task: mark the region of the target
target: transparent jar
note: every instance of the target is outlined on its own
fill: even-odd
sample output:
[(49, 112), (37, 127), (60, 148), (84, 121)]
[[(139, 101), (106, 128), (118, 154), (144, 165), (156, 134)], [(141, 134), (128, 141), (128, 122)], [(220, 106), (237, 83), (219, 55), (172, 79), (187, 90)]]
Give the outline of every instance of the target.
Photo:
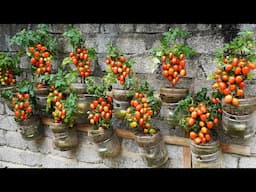
[(39, 110), (44, 111), (46, 110), (47, 98), (47, 96), (37, 95), (36, 98), (36, 103), (38, 107)]
[(33, 89), (36, 96), (47, 96), (49, 92), (48, 88), (47, 87), (39, 88), (35, 86)]
[(67, 131), (68, 127), (66, 124), (62, 123), (57, 123), (51, 122), (47, 125), (49, 125), (49, 127), (53, 132), (54, 133), (58, 133), (65, 132), (66, 129)]
[(135, 134), (135, 140), (139, 147), (139, 152), (141, 156), (144, 163), (149, 167), (150, 167), (154, 168), (163, 166), (168, 160), (168, 152), (165, 144), (159, 131), (156, 134), (152, 135), (145, 135)]
[(238, 116), (236, 115), (230, 114), (223, 110), (222, 117), (222, 127), (225, 134), (231, 138), (241, 140), (245, 140), (252, 137), (255, 133), (256, 127), (256, 112), (251, 113), (253, 114), (247, 115), (242, 115)]
[(119, 89), (112, 89), (113, 100), (114, 99), (120, 101), (127, 101), (129, 102), (132, 98), (133, 97), (129, 96), (128, 95), (129, 90)]
[(178, 103), (168, 103), (162, 102), (161, 110), (160, 111), (160, 115), (161, 119), (165, 121), (170, 125), (172, 129), (177, 127), (178, 126), (179, 118), (180, 117), (175, 117), (174, 115), (174, 111), (175, 109), (178, 105)]
[(76, 94), (83, 94), (87, 93), (86, 86), (86, 84), (84, 83), (71, 83), (70, 85), (70, 89), (72, 93), (74, 91), (78, 93)]
[(238, 106), (234, 106), (230, 104), (225, 103), (223, 98), (222, 102), (222, 109), (228, 113), (230, 114), (237, 115), (248, 115), (252, 113), (256, 110), (256, 97), (249, 97), (248, 95), (248, 98), (242, 99), (237, 99), (239, 100), (239, 104)]
[(219, 141), (212, 141), (208, 143), (204, 144), (195, 144), (193, 140), (190, 140), (190, 147), (192, 159), (192, 168), (222, 168), (222, 155)]
[(110, 138), (98, 143), (97, 142), (98, 149), (98, 153), (101, 158), (113, 158), (117, 156), (121, 153), (121, 145), (120, 140), (116, 134), (114, 132)]
[(56, 147), (62, 151), (65, 151), (70, 150), (75, 147), (76, 147), (78, 143), (77, 134), (75, 130), (73, 129), (67, 129), (62, 132), (53, 133), (55, 137), (53, 142)]
[(88, 114), (87, 113), (90, 107), (90, 105), (93, 101), (97, 99), (97, 96), (88, 94), (80, 94), (79, 96), (78, 94), (77, 108), (75, 122), (77, 124), (88, 124), (89, 122), (88, 118)]
[(126, 113), (126, 109), (130, 106), (130, 102), (128, 101), (120, 101), (113, 99), (113, 112), (115, 117), (119, 119), (123, 119), (125, 117)]
[(40, 123), (40, 119), (36, 116), (31, 116), (29, 119), (22, 121), (17, 122), (17, 124), (19, 128), (19, 130), (23, 138), (27, 140), (33, 140), (41, 137), (43, 133), (41, 124)]

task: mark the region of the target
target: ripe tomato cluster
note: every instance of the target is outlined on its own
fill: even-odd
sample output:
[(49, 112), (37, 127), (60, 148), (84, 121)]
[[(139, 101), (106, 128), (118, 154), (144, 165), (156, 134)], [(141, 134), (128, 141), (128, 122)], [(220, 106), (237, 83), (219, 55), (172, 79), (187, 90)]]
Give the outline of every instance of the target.
[(150, 120), (154, 113), (147, 101), (147, 98), (145, 94), (140, 93), (136, 92), (133, 99), (130, 102), (131, 106), (127, 109), (126, 113), (126, 117), (130, 123), (130, 127), (133, 128), (141, 127), (143, 129), (143, 133), (148, 134), (153, 134), (157, 131), (153, 128), (151, 128)]
[(117, 57), (113, 57), (107, 56), (106, 59), (105, 63), (111, 67), (111, 71), (115, 74), (117, 79), (120, 83), (122, 86), (125, 82), (126, 76), (130, 74), (131, 70), (127, 65), (126, 62), (126, 58), (123, 56)]
[(33, 109), (31, 103), (33, 102), (31, 102), (29, 93), (23, 93), (17, 92), (15, 96), (12, 99), (12, 103), (14, 107), (14, 112), (15, 120), (17, 121), (21, 121), (29, 119), (31, 117)]
[(109, 96), (105, 97), (107, 98), (101, 97), (99, 97), (99, 99), (93, 101), (90, 105), (90, 109), (88, 112), (88, 119), (90, 120), (90, 124), (94, 125), (94, 128), (96, 128), (100, 131), (103, 131), (103, 129), (108, 128), (109, 128), (110, 124), (110, 121), (112, 117), (113, 104), (113, 98)]
[(217, 70), (215, 73), (215, 77), (216, 83), (214, 83), (212, 87), (213, 89), (217, 89), (224, 97), (224, 102), (230, 104), (234, 106), (238, 106), (239, 102), (238, 98), (243, 98), (244, 96), (244, 88), (246, 85), (245, 80), (248, 79), (248, 76), (251, 70), (256, 69), (256, 64), (246, 60), (245, 58), (237, 58), (237, 57), (229, 59), (229, 57), (226, 57), (223, 62), (225, 63), (219, 68)]
[(11, 70), (12, 69), (6, 68), (4, 69), (0, 68), (0, 79), (1, 85), (11, 85), (15, 84), (16, 80), (14, 74)]
[(168, 55), (164, 55), (161, 57), (162, 67), (162, 72), (163, 76), (167, 78), (171, 83), (174, 87), (176, 85), (179, 80), (180, 77), (183, 77), (187, 75), (185, 68), (186, 63), (184, 54), (180, 54), (177, 58), (171, 51)]
[(54, 122), (56, 123), (59, 123), (63, 121), (65, 119), (67, 111), (66, 110), (64, 107), (64, 104), (62, 100), (60, 100), (56, 102), (54, 108), (54, 112), (53, 110), (52, 114), (54, 118)]
[[(195, 106), (191, 106), (189, 109), (189, 115), (185, 120), (190, 130), (189, 137), (197, 144), (203, 144), (209, 142), (211, 139), (210, 131), (214, 126), (218, 125), (219, 120), (216, 114), (216, 116), (215, 116), (212, 110), (206, 106), (207, 105), (202, 102)], [(213, 98), (212, 103), (219, 102), (219, 101)], [(222, 111), (218, 109), (219, 114)]]
[(39, 43), (34, 47), (29, 47), (29, 52), (31, 53), (31, 57), (30, 61), (32, 64), (34, 68), (35, 66), (36, 71), (35, 71), (37, 75), (45, 74), (46, 75), (51, 73), (51, 55), (49, 51), (48, 51), (46, 47)]
[(88, 50), (85, 48), (77, 48), (75, 52), (71, 52), (69, 55), (69, 56), (72, 60), (73, 63), (77, 68), (81, 77), (88, 77), (91, 73), (91, 62), (89, 60), (88, 54)]

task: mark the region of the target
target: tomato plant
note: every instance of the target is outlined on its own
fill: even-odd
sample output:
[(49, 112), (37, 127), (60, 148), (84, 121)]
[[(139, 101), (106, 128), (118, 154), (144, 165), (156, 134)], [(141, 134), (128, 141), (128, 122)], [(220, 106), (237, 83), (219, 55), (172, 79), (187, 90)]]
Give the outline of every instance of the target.
[(219, 93), (219, 99), (224, 98), (224, 102), (231, 104), (234, 106), (239, 106), (239, 98), (244, 98), (244, 89), (246, 85), (246, 80), (252, 80), (252, 75), (251, 71), (256, 69), (256, 59), (255, 46), (256, 44), (253, 38), (253, 32), (249, 31), (241, 31), (236, 38), (235, 38), (230, 42), (224, 45), (224, 47), (217, 50), (215, 54), (215, 60), (218, 65), (216, 72), (209, 77), (214, 78), (216, 82), (211, 87)]
[(195, 97), (188, 96), (184, 99), (179, 102), (174, 112), (175, 115), (182, 111), (183, 115), (179, 121), (179, 125), (187, 131), (189, 132), (189, 137), (197, 144), (203, 144), (211, 141), (211, 129), (218, 125), (218, 122), (221, 117), (221, 104), (216, 96), (211, 97), (207, 96), (207, 88), (202, 88), (200, 92), (196, 93)]
[(86, 77), (90, 76), (92, 72), (91, 65), (91, 60), (96, 60), (98, 59), (94, 48), (87, 48), (87, 47), (83, 45), (84, 41), (84, 39), (82, 35), (82, 33), (78, 28), (70, 27), (67, 31), (63, 33), (64, 37), (69, 39), (69, 41), (74, 51), (70, 52), (69, 57), (64, 58), (63, 62), (62, 63), (62, 67), (69, 63), (73, 63), (76, 67), (76, 72), (81, 78), (81, 83), (84, 83)]
[(119, 81), (121, 85), (124, 85), (126, 79), (130, 74), (132, 65), (136, 62), (132, 60), (127, 60), (127, 59), (124, 55), (118, 48), (113, 46), (111, 42), (110, 41), (107, 45), (107, 54), (105, 63), (108, 65), (107, 72), (111, 74)]
[(13, 98), (11, 100), (13, 105), (14, 111), (14, 117), (15, 121), (23, 121), (29, 119), (35, 112), (35, 96), (32, 83), (24, 80), (16, 84), (16, 93), (14, 94), (9, 93), (10, 95), (8, 96)]
[(17, 33), (11, 38), (10, 43), (11, 46), (15, 44), (19, 46), (20, 46), (19, 54), (21, 55), (25, 54), (29, 57), (33, 73), (38, 76), (51, 74), (50, 73), (52, 72), (52, 68), (51, 61), (56, 58), (56, 52), (57, 42), (55, 37), (50, 33), (47, 25), (43, 24), (39, 24), (35, 30), (28, 30), (24, 29), (21, 31)]
[(159, 99), (155, 98), (153, 94), (154, 92), (152, 88), (147, 81), (142, 81), (138, 79), (134, 78), (130, 81), (130, 85), (129, 94), (133, 95), (133, 99), (130, 102), (130, 106), (126, 111), (126, 116), (125, 118), (129, 124), (130, 128), (134, 129), (139, 132), (143, 132), (145, 134), (154, 134), (156, 133), (156, 129), (152, 127), (150, 121), (152, 117), (158, 114), (161, 108), (161, 103)]
[(21, 74), (21, 69), (18, 67), (17, 63), (18, 64), (20, 60), (20, 58), (18, 54), (13, 54), (2, 52), (0, 52), (0, 80), (1, 86), (5, 86), (14, 85), (16, 82), (16, 76)]
[(186, 37), (190, 34), (185, 30), (184, 30), (177, 28), (173, 28), (175, 29), (169, 29), (169, 31), (163, 33), (163, 37), (160, 41), (160, 47), (151, 49), (151, 55), (156, 59), (158, 63), (161, 63), (162, 75), (167, 78), (172, 85), (174, 87), (175, 87), (180, 78), (186, 76), (187, 72), (185, 68), (186, 64), (186, 58), (188, 58), (191, 56), (196, 54), (196, 52), (186, 44), (184, 43), (178, 43), (178, 39), (179, 40)]

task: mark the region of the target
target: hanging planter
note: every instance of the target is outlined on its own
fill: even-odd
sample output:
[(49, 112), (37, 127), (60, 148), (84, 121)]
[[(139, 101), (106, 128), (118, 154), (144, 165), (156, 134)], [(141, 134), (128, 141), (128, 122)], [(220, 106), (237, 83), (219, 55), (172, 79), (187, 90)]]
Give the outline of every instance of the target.
[(113, 108), (114, 116), (119, 119), (123, 119), (125, 117), (126, 113), (126, 109), (130, 106), (130, 102), (128, 101), (121, 101), (113, 99)]
[(86, 84), (84, 83), (72, 83), (71, 82), (70, 87), (71, 92), (75, 91), (77, 94), (83, 94), (87, 93), (86, 86)]
[(78, 124), (88, 124), (89, 122), (88, 118), (88, 114), (87, 113), (90, 107), (91, 102), (96, 99), (97, 99), (97, 97), (96, 95), (86, 94), (80, 94), (79, 96), (78, 94), (77, 106), (77, 110), (75, 112), (75, 123)]
[(152, 135), (147, 135), (139, 133), (135, 134), (135, 140), (139, 147), (139, 151), (143, 161), (149, 167), (160, 167), (164, 165), (167, 162), (168, 158), (168, 152), (165, 144), (160, 133), (160, 131), (157, 131), (157, 133)]
[(39, 120), (38, 116), (31, 116), (29, 119), (21, 121), (18, 121), (17, 124), (19, 128), (19, 131), (24, 139), (28, 140), (32, 140), (40, 138), (43, 134), (42, 127), (41, 129), (40, 118)]
[(112, 158), (118, 156), (121, 152), (121, 146), (120, 137), (119, 139), (112, 128), (108, 128), (110, 129), (104, 129), (103, 131), (95, 130), (90, 130), (88, 133), (88, 134), (97, 145), (98, 147), (98, 153), (101, 158)]
[(77, 138), (77, 134), (75, 130), (71, 128), (69, 128), (66, 124), (60, 123), (55, 123), (53, 122), (49, 124), (50, 129), (53, 131), (55, 137), (53, 142), (56, 147), (62, 151), (70, 150), (75, 147), (77, 146), (78, 142)]
[(249, 115), (236, 115), (230, 114), (225, 111), (223, 111), (222, 120), (222, 127), (225, 134), (231, 138), (235, 139), (239, 139), (244, 140), (251, 138), (253, 136), (254, 136), (256, 129), (256, 114), (255, 112)]
[(212, 141), (204, 144), (197, 144), (192, 140), (190, 140), (190, 147), (192, 158), (192, 168), (222, 168), (222, 155), (219, 142), (217, 139), (216, 135), (215, 135)]

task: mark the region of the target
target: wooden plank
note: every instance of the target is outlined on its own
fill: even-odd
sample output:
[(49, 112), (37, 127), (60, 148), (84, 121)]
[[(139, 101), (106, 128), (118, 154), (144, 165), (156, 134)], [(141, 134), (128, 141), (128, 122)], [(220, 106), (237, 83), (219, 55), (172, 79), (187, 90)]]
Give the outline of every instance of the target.
[(191, 163), (192, 165), (191, 160), (191, 156), (190, 147), (184, 146), (183, 147), (183, 167), (186, 168), (191, 168)]
[(116, 133), (119, 137), (130, 139), (134, 139), (135, 137), (134, 133), (131, 132), (131, 131), (120, 129), (115, 129)]
[(166, 144), (170, 144), (177, 145), (185, 146), (189, 147), (190, 143), (190, 140), (187, 138), (180, 137), (174, 136), (163, 136), (163, 138)]
[(232, 144), (227, 144), (221, 143), (221, 148), (223, 153), (231, 153), (241, 155), (247, 156), (251, 156), (251, 150), (249, 146), (244, 146)]
[(87, 125), (79, 124), (81, 125), (76, 125), (77, 130), (84, 132), (88, 132), (92, 127), (91, 125)]

